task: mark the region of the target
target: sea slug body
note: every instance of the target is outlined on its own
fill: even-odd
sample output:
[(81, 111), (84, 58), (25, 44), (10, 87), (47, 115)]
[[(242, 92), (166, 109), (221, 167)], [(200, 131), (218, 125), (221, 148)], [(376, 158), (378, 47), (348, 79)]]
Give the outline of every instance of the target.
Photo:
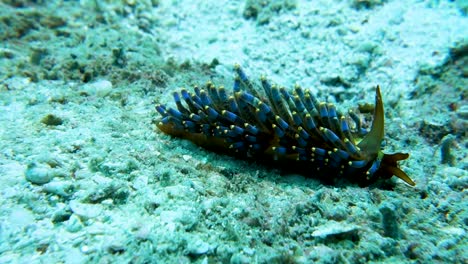
[(412, 186), (416, 185), (399, 167), (398, 162), (409, 157), (407, 153), (384, 154), (381, 150), (381, 145), (384, 135), (384, 109), (379, 85), (376, 87), (375, 106), (372, 126), (369, 132), (363, 130), (360, 126), (359, 117), (353, 113), (341, 115), (333, 104), (318, 101), (309, 90), (296, 86), (291, 93), (286, 89), (270, 84), (265, 77), (261, 77), (262, 94), (249, 79), (239, 65), (235, 65), (236, 76), (233, 87), (233, 94), (229, 94), (224, 87), (217, 87), (209, 81), (202, 89), (195, 87), (193, 93), (184, 89), (174, 93), (175, 108), (157, 104), (156, 110), (162, 117), (157, 123), (157, 127), (166, 134), (187, 139), (207, 149), (239, 157), (274, 163), (299, 170), (307, 176), (319, 178), (329, 182), (335, 182), (343, 179), (365, 186), (379, 180), (384, 180), (395, 176)]

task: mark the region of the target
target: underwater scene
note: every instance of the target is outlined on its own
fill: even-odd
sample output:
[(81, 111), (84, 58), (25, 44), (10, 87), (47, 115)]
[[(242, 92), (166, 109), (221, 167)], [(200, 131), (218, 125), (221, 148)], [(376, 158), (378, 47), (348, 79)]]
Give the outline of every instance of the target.
[(1, 0), (0, 9), (0, 263), (233, 263), (468, 263), (468, 0), (229, 0)]

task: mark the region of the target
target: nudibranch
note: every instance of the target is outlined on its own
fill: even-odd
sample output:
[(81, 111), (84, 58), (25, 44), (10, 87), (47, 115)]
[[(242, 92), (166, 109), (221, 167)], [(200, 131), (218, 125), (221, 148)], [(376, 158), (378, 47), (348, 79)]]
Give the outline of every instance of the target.
[(260, 81), (263, 93), (258, 85), (251, 82), (239, 65), (236, 65), (233, 93), (229, 95), (224, 87), (217, 87), (210, 81), (203, 88), (195, 87), (193, 93), (183, 89), (173, 94), (176, 107), (170, 107), (161, 104), (156, 106), (156, 110), (163, 117), (156, 122), (158, 128), (164, 133), (189, 140), (200, 146), (217, 152), (248, 159), (281, 165), (294, 170), (300, 170), (304, 175), (322, 179), (329, 182), (335, 182), (343, 179), (366, 186), (378, 180), (385, 180), (395, 176), (412, 186), (416, 185), (406, 173), (399, 168), (399, 161), (407, 159), (410, 154), (404, 153), (386, 154), (382, 152), (381, 145), (384, 135), (384, 108), (379, 85), (376, 87), (375, 108), (370, 131), (363, 129), (358, 115), (352, 112), (341, 114), (333, 104), (318, 101), (310, 90), (295, 86), (292, 92), (272, 84), (262, 76)]

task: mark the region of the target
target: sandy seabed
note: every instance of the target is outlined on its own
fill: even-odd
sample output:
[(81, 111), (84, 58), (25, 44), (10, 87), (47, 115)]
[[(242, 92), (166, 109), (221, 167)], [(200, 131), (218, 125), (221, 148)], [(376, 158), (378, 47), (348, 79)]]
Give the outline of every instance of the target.
[[(468, 28), (466, 1), (327, 0), (231, 1), (90, 1), (49, 1), (5, 0), (0, 6), (0, 263), (468, 263), (467, 160)], [(382, 88), (386, 118), (385, 152), (410, 152), (410, 157), (401, 166), (417, 184), (413, 188), (394, 178), (383, 186), (360, 187), (352, 185), (329, 186), (315, 179), (281, 171), (264, 164), (241, 160), (206, 151), (189, 142), (165, 135), (155, 128), (155, 103), (173, 104), (172, 93), (182, 87), (189, 88), (210, 80), (229, 89), (233, 82), (232, 66), (238, 62), (253, 81), (265, 74), (273, 83), (290, 88), (297, 83), (344, 111), (373, 102), (374, 88), (378, 83)]]

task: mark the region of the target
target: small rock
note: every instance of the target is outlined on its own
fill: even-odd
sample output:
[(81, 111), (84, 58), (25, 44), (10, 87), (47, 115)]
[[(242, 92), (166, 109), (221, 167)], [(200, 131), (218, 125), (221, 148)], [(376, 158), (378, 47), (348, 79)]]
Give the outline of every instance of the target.
[(391, 204), (387, 203), (384, 203), (379, 209), (380, 212), (382, 216), (382, 225), (384, 232), (384, 236), (392, 238), (397, 240), (400, 236), (400, 230), (399, 226), (395, 212), (396, 211), (395, 207)]
[(56, 117), (58, 116), (51, 114), (49, 114), (47, 115), (41, 119), (41, 123), (42, 123), (48, 126), (58, 126), (63, 124), (63, 120), (59, 117)]
[(464, 105), (462, 106), (458, 109), (456, 113), (458, 117), (459, 117), (465, 120), (468, 120), (468, 105)]
[(102, 208), (100, 205), (96, 204), (87, 204), (81, 203), (75, 200), (74, 200), (70, 202), (70, 208), (74, 214), (75, 214), (86, 219), (98, 217), (102, 212)]
[(41, 185), (50, 182), (54, 176), (53, 169), (46, 165), (40, 165), (33, 163), (28, 165), (26, 169), (25, 176), (26, 180), (32, 183)]
[(51, 218), (52, 222), (53, 223), (55, 224), (65, 222), (69, 220), (72, 214), (68, 207), (59, 205), (59, 208), (54, 211)]
[(84, 90), (87, 94), (99, 97), (104, 97), (108, 95), (112, 90), (113, 86), (111, 82), (107, 80), (98, 80), (98, 81), (88, 84), (83, 87)]
[(209, 244), (201, 240), (196, 240), (191, 243), (190, 242), (187, 249), (189, 254), (194, 255), (202, 255), (207, 253), (210, 249), (211, 248)]
[(332, 237), (341, 236), (352, 238), (349, 240), (353, 240), (353, 238), (356, 234), (358, 230), (358, 227), (354, 225), (339, 222), (331, 221), (330, 222), (324, 225), (317, 227), (317, 228), (312, 234), (313, 237), (322, 238), (322, 239)]
[(120, 241), (118, 241), (112, 240), (114, 241), (110, 241), (108, 245), (105, 246), (105, 247), (107, 251), (108, 252), (114, 255), (117, 254), (123, 254), (121, 253), (125, 252), (126, 248), (124, 243)]
[(136, 178), (133, 184), (133, 188), (135, 188), (137, 190), (141, 190), (148, 186), (148, 177), (143, 175)]
[(67, 231), (74, 233), (79, 231), (82, 229), (83, 225), (77, 215), (72, 215), (68, 220), (65, 225)]
[(463, 229), (458, 227), (452, 227), (448, 226), (448, 227), (441, 228), (441, 232), (442, 231), (447, 234), (453, 237), (463, 237), (466, 233), (467, 232)]
[(43, 190), (47, 193), (51, 193), (65, 198), (70, 196), (72, 194), (74, 187), (71, 181), (55, 181), (53, 182), (47, 183), (43, 185)]

